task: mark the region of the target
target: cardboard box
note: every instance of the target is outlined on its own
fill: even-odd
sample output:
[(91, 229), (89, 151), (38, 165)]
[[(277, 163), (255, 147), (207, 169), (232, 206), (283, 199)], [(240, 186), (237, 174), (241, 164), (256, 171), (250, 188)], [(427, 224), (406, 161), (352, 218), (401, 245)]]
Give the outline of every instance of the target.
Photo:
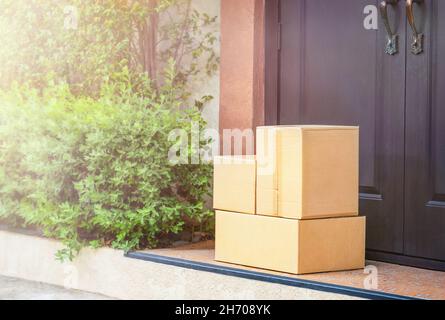
[(351, 217), (309, 220), (298, 220), (220, 211), (216, 211), (216, 240), (215, 259), (218, 261), (259, 268), (295, 274), (300, 274), (357, 269), (364, 268), (365, 262), (365, 217)]
[(278, 147), (277, 140), (277, 131), (276, 127), (258, 127), (256, 131), (256, 150), (258, 187), (269, 189), (278, 189), (277, 164)]
[(261, 188), (257, 186), (256, 195), (256, 214), (261, 215), (273, 216), (277, 216), (278, 212), (278, 191), (276, 190)]
[(255, 214), (256, 182), (256, 160), (254, 156), (220, 156), (214, 158), (214, 181), (213, 204), (215, 209), (240, 212), (251, 214)]
[[(260, 130), (274, 130), (277, 147), (276, 163), (278, 200), (277, 215), (283, 217), (295, 219), (310, 219), (347, 216), (358, 216), (359, 190), (359, 127), (333, 126), (313, 126), (291, 126), (261, 127)], [(259, 150), (263, 141), (257, 141)], [(260, 203), (263, 200), (258, 197), (256, 202)]]
[(273, 127), (259, 127), (256, 131), (257, 172), (257, 179), (256, 214), (263, 215), (278, 216), (278, 184), (277, 161), (278, 150), (277, 139), (277, 130)]

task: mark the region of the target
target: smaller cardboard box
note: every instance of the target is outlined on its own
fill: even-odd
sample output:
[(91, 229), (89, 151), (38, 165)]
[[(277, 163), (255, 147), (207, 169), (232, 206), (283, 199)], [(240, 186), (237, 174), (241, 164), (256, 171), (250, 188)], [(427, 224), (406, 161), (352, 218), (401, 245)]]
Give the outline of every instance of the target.
[(255, 204), (256, 188), (256, 160), (255, 156), (219, 156), (214, 158), (214, 166), (213, 205), (215, 209), (222, 210), (232, 211), (250, 214), (255, 214), (256, 202)]
[(365, 267), (365, 217), (350, 217), (308, 220), (298, 220), (220, 211), (216, 211), (216, 238), (215, 259), (218, 261), (259, 268), (295, 274), (302, 274), (335, 271), (359, 269)]

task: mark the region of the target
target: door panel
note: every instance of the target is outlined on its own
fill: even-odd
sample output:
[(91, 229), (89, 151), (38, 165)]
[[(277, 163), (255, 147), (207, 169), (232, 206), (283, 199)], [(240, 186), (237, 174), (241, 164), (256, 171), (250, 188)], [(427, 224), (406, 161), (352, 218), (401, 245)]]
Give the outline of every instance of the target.
[[(395, 56), (389, 56), (384, 53), (385, 41), (385, 30), (367, 30), (363, 27), (364, 9), (366, 5), (373, 4), (378, 5), (378, 1), (360, 0), (337, 0), (333, 1), (319, 0), (280, 0), (280, 10), (281, 36), (277, 119), (279, 124), (322, 124), (359, 125), (361, 129), (360, 174), (361, 214), (368, 216), (367, 243), (368, 249), (397, 253), (403, 253), (404, 203), (404, 158), (405, 70), (406, 54), (403, 49)], [(397, 31), (400, 36), (400, 48), (405, 48), (405, 30), (406, 19), (404, 14), (390, 15), (398, 26)]]
[(429, 0), (416, 9), (416, 18), (420, 23), (419, 30), (425, 34), (425, 52), (418, 56), (408, 53), (407, 62), (406, 135), (406, 173), (405, 254), (418, 257), (440, 260), (445, 260), (445, 60), (445, 1)]

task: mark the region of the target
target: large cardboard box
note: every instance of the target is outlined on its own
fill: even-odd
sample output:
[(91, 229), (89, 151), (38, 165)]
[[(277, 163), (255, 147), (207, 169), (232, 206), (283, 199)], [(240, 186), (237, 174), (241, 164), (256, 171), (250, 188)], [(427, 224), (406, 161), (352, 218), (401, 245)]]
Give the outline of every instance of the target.
[(256, 158), (253, 156), (219, 156), (214, 158), (214, 165), (213, 204), (215, 209), (240, 212), (251, 214), (255, 214), (256, 178)]
[[(359, 168), (359, 127), (335, 126), (312, 126), (290, 126), (260, 127), (259, 130), (274, 131), (275, 135), (265, 135), (274, 137), (277, 147), (276, 166), (277, 216), (295, 219), (310, 219), (347, 216), (358, 216)], [(257, 140), (257, 148), (260, 150), (266, 146), (263, 140)], [(264, 200), (257, 195), (257, 207)]]
[(365, 217), (351, 217), (309, 220), (300, 220), (218, 211), (216, 211), (216, 240), (215, 259), (218, 261), (259, 268), (295, 274), (300, 274), (357, 269), (364, 268), (365, 262)]

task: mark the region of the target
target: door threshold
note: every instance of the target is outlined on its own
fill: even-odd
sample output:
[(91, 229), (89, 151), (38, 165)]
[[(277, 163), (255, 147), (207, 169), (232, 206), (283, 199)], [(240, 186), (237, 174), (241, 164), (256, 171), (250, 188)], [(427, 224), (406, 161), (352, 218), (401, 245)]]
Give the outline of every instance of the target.
[(412, 267), (430, 270), (433, 271), (445, 271), (445, 262), (443, 261), (428, 259), (397, 254), (380, 251), (370, 250), (366, 250), (366, 258), (369, 260), (379, 261), (384, 262)]
[(325, 292), (372, 300), (421, 300), (423, 299), (394, 294), (351, 287), (333, 284), (278, 275), (232, 267), (223, 266), (218, 264), (214, 264), (172, 257), (156, 254), (144, 252), (130, 252), (124, 255), (129, 258), (173, 266), (200, 271), (214, 273), (228, 276), (265, 282)]

